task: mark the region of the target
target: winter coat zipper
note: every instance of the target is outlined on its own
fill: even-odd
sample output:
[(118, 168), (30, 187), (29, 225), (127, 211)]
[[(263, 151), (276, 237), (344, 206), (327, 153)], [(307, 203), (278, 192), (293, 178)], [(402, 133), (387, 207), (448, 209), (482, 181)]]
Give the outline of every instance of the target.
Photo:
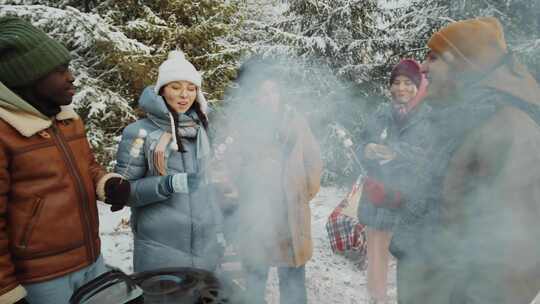
[(81, 222), (83, 225), (83, 233), (86, 246), (87, 255), (90, 260), (95, 260), (96, 258), (94, 245), (92, 241), (92, 231), (91, 224), (88, 217), (86, 215), (90, 214), (88, 198), (88, 194), (80, 177), (81, 175), (75, 163), (74, 157), (70, 148), (68, 147), (67, 142), (62, 133), (55, 122), (52, 125), (53, 137), (59, 149), (71, 176), (75, 183), (77, 193), (80, 198), (79, 211)]

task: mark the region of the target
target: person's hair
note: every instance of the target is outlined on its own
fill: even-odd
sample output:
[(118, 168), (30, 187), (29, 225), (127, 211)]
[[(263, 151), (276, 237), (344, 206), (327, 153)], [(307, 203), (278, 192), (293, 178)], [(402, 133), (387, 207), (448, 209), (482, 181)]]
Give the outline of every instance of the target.
[(420, 64), (416, 61), (412, 59), (402, 59), (398, 64), (394, 66), (391, 72), (389, 80), (390, 87), (398, 76), (405, 76), (419, 89), (422, 78), (422, 74)]
[(192, 107), (195, 111), (205, 130), (208, 131), (208, 128), (209, 124), (207, 116), (203, 112), (201, 106), (201, 104), (197, 101), (199, 100), (195, 100), (195, 101), (190, 108), (191, 109)]
[(276, 59), (263, 57), (260, 55), (254, 55), (243, 62), (238, 70), (235, 82), (241, 87), (248, 90), (257, 90), (264, 81), (270, 81), (275, 82), (280, 89), (283, 85), (282, 78), (279, 68), (280, 65)]
[[(203, 112), (200, 104), (196, 98), (191, 106), (188, 110), (189, 112), (192, 108), (197, 115), (198, 118), (205, 130), (208, 131), (208, 125), (209, 125), (207, 116)], [(159, 95), (163, 97), (165, 104), (167, 108), (173, 115), (172, 115), (175, 127), (180, 123), (178, 121), (178, 117), (173, 109), (172, 109), (163, 95), (163, 91), (166, 86), (162, 86), (159, 91)], [(178, 133), (178, 129), (176, 127), (173, 131), (173, 136), (175, 136), (178, 148), (178, 151), (183, 153), (186, 152), (181, 142), (181, 137)]]

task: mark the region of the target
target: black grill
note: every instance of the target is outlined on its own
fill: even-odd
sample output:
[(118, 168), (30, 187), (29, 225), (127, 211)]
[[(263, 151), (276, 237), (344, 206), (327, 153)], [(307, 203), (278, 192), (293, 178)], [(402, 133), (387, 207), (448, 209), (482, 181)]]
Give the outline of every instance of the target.
[[(77, 290), (70, 301), (70, 304), (117, 304), (121, 303), (132, 304), (242, 304), (241, 288), (225, 277), (219, 278), (213, 273), (208, 271), (194, 268), (184, 267), (180, 268), (166, 268), (138, 273), (128, 276), (118, 270), (114, 270), (86, 284)], [(133, 288), (137, 289), (140, 295), (142, 289), (142, 296), (129, 301), (130, 295), (133, 296)]]
[(144, 304), (167, 304), (171, 303), (186, 304), (212, 304), (239, 303), (239, 300), (234, 300), (235, 294), (233, 285), (226, 279), (219, 279), (211, 272), (194, 268), (169, 268), (139, 273), (132, 276), (133, 280), (141, 287), (144, 293)]

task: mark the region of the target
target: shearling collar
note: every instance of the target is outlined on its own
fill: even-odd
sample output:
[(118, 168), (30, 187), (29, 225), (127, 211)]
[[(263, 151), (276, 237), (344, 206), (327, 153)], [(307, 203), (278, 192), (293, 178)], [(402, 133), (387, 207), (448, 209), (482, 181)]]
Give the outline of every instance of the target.
[[(5, 107), (0, 107), (0, 118), (17, 130), (22, 135), (26, 137), (30, 137), (41, 131), (42, 131), (48, 128), (52, 125), (52, 120), (43, 118), (32, 113), (4, 108)], [(60, 121), (74, 119), (79, 119), (79, 117), (71, 107), (67, 106), (62, 108), (61, 112), (56, 115), (55, 119)]]
[[(17, 130), (22, 135), (26, 137), (30, 137), (39, 132), (49, 128), (52, 124), (52, 119), (44, 115), (31, 105), (0, 82), (0, 118)], [(74, 111), (71, 106), (65, 106), (60, 108), (62, 109), (55, 117), (56, 120), (78, 119), (79, 117)]]

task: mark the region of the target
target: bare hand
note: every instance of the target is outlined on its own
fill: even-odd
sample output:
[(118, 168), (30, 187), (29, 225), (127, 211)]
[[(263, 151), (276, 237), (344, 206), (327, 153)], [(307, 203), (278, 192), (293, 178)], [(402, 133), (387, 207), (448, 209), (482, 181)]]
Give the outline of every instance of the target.
[(165, 161), (165, 153), (167, 146), (170, 142), (172, 138), (172, 134), (167, 132), (164, 132), (160, 138), (157, 145), (156, 146), (153, 157), (154, 157), (154, 161), (155, 167), (159, 174), (163, 176), (166, 175), (167, 171), (167, 165)]

